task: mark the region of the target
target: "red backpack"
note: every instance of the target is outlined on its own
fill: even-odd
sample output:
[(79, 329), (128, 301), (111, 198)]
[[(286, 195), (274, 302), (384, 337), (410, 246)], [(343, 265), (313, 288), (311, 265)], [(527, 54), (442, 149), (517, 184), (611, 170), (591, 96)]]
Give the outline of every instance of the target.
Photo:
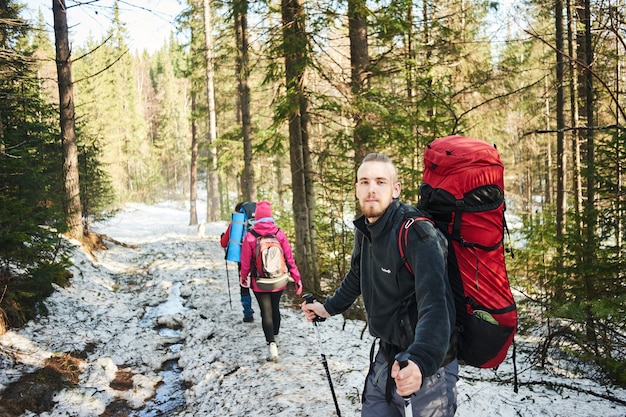
[[(458, 333), (458, 356), (460, 363), (483, 368), (495, 368), (504, 361), (516, 331), (518, 318), (516, 306), (509, 283), (505, 264), (504, 233), (506, 226), (504, 215), (505, 206), (504, 195), (503, 165), (496, 148), (481, 140), (458, 136), (448, 136), (436, 140), (427, 145), (424, 155), (425, 166), (418, 208), (428, 215), (429, 219), (417, 218), (432, 221), (448, 240), (448, 276), (454, 295), (456, 311), (456, 325)], [(399, 238), (400, 254), (404, 256), (409, 223), (401, 226)]]

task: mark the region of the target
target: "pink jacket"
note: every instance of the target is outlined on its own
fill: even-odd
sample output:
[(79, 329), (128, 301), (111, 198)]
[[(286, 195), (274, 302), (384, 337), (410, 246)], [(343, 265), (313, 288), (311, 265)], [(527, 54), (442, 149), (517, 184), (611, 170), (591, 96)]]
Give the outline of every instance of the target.
[[(284, 232), (276, 226), (275, 222), (267, 221), (256, 222), (253, 228), (259, 235), (275, 234), (282, 247), (289, 272), (291, 276), (296, 283), (300, 283), (301, 279), (299, 271), (295, 263), (291, 247)], [(248, 276), (250, 274), (252, 258), (256, 248), (256, 238), (254, 234), (250, 232), (245, 235), (241, 251), (241, 257), (240, 261), (241, 265), (240, 275), (242, 283), (246, 279), (251, 281), (250, 287), (256, 292), (268, 292), (258, 288), (254, 279), (249, 279)], [(276, 292), (286, 289), (286, 284), (284, 287), (276, 289), (270, 292)]]

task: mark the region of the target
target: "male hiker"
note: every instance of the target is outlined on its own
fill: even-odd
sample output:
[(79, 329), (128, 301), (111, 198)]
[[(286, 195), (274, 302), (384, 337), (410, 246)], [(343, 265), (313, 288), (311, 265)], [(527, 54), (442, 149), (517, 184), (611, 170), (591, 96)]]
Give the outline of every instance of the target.
[[(387, 156), (380, 154), (368, 154), (357, 171), (356, 194), (363, 215), (354, 222), (356, 229), (350, 269), (338, 289), (323, 305), (317, 302), (300, 306), (309, 322), (318, 316), (323, 318), (342, 313), (348, 309), (360, 294), (363, 298), (371, 334), (380, 340), (378, 351), (371, 363), (365, 384), (361, 417), (404, 417), (404, 396), (410, 396), (413, 416), (445, 417), (454, 415), (456, 408), (456, 382), (458, 378), (458, 362), (453, 354), (448, 354), (455, 317), (452, 292), (448, 284), (446, 268), (447, 245), (445, 237), (427, 220), (419, 220), (409, 230), (406, 258), (414, 273), (408, 271), (398, 250), (398, 233), (406, 212), (418, 210), (399, 201), (401, 187), (394, 164)], [(403, 351), (410, 354), (407, 366), (401, 369), (394, 356)]]
[[(249, 288), (244, 287), (240, 285), (240, 297), (243, 310), (243, 322), (250, 323), (254, 321), (254, 311), (252, 307), (252, 300)], [(233, 223), (229, 223), (225, 232), (221, 234), (220, 245), (226, 250), (227, 250), (230, 237), (230, 232), (232, 224)], [(235, 207), (235, 212), (239, 212), (245, 203), (240, 201)], [(237, 262), (238, 268), (238, 275), (241, 268), (240, 262)]]

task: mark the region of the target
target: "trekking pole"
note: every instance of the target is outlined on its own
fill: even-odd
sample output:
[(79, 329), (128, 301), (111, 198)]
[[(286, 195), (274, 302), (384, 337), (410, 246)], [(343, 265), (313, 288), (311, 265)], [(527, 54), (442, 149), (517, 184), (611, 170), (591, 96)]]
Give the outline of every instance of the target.
[[(313, 321), (315, 328), (318, 341), (319, 349), (322, 360), (323, 365), (325, 369), (331, 392), (338, 417), (341, 417), (341, 415), (338, 403), (334, 389), (327, 361), (326, 356), (323, 352), (321, 339), (319, 330), (318, 326), (318, 322), (326, 320), (323, 317), (316, 316)], [(309, 293), (302, 296), (307, 304), (312, 304), (314, 301), (313, 295)]]
[(229, 302), (230, 308), (232, 311), (232, 303), (230, 287), (229, 278), (229, 272), (227, 260), (225, 258), (225, 263), (227, 278), (228, 293), (229, 297)]
[[(407, 366), (410, 355), (408, 352), (401, 352), (395, 355), (395, 359), (399, 364), (401, 369)], [(404, 403), (405, 417), (413, 417), (413, 414), (410, 395), (408, 396), (403, 396)]]

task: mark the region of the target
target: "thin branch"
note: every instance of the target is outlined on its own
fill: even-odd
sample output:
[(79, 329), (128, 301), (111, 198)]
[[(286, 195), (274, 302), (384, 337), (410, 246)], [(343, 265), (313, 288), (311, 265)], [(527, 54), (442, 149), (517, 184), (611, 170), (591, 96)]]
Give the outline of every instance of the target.
[(579, 67), (588, 72), (597, 80), (598, 80), (610, 97), (615, 104), (617, 111), (621, 114), (623, 119), (626, 119), (626, 112), (619, 102), (617, 98), (613, 92), (604, 80), (602, 80), (596, 72), (592, 70), (590, 66), (583, 62), (570, 56), (563, 51), (558, 50), (546, 40), (528, 30), (523, 31), (529, 34), (529, 35), (543, 43), (554, 51), (561, 55), (565, 57), (571, 62), (575, 63)]
[(519, 93), (519, 92), (534, 86), (540, 83), (544, 79), (541, 78), (531, 84), (527, 85), (501, 95), (497, 95), (490, 98), (468, 109), (460, 114), (455, 120), (459, 120), (469, 113), (491, 102)]
[(94, 52), (96, 51), (103, 46), (111, 39), (113, 35), (111, 35), (104, 40), (97, 46), (93, 49), (80, 56), (73, 60), (74, 62), (82, 59)]
[(523, 137), (534, 134), (558, 133), (574, 131), (582, 131), (593, 130), (597, 131), (610, 130), (626, 130), (626, 126), (619, 125), (615, 125), (597, 126), (591, 126), (569, 127), (565, 127), (561, 129), (540, 129), (528, 132), (522, 134), (521, 137)]
[(568, 389), (573, 391), (590, 395), (596, 397), (608, 400), (617, 404), (626, 405), (626, 400), (606, 393), (602, 393), (594, 392), (593, 390), (581, 388), (577, 386), (563, 383), (559, 383), (548, 381), (530, 381), (526, 382), (521, 382), (520, 385), (530, 386), (535, 385), (539, 385), (546, 386), (550, 388), (559, 388)]
[[(590, 389), (581, 388), (577, 386), (568, 384), (551, 381), (539, 380), (537, 381), (533, 381), (519, 382), (519, 385), (524, 386), (543, 386), (552, 390), (555, 388), (559, 388), (566, 389), (585, 394), (595, 397), (604, 399), (622, 405), (626, 405), (626, 400), (610, 394), (611, 393), (604, 393), (596, 392)], [(474, 378), (467, 376), (463, 376), (463, 379), (474, 382), (491, 382), (490, 380), (483, 378)], [(507, 383), (511, 380), (506, 380), (502, 383)]]
[(66, 4), (66, 9), (69, 9), (74, 7), (83, 6), (89, 5), (93, 3), (97, 3), (101, 0), (92, 0), (84, 1), (74, 0), (75, 5), (67, 6)]
[(127, 53), (128, 53), (128, 49), (121, 54), (121, 55), (116, 58), (116, 60), (111, 63), (104, 68), (99, 71), (95, 73), (74, 81), (73, 83), (75, 84), (83, 81), (97, 76), (109, 69), (115, 64)]

